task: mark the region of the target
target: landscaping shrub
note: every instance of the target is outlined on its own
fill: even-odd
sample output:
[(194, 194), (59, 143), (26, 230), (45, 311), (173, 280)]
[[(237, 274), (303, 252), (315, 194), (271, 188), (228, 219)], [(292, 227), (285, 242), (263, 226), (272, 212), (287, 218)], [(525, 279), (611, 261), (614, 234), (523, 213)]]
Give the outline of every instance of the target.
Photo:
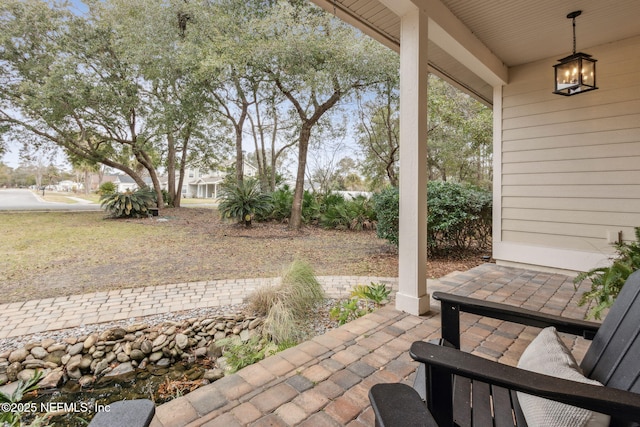
[(272, 192), (270, 196), (272, 208), (271, 212), (264, 217), (259, 219), (272, 219), (278, 221), (284, 221), (290, 219), (293, 199), (293, 192), (288, 185), (284, 185), (283, 187)]
[(332, 198), (325, 198), (324, 203), (324, 211), (320, 217), (320, 225), (326, 228), (332, 228), (346, 230), (355, 230), (372, 229), (375, 222), (376, 215), (371, 202), (366, 196), (358, 196), (351, 200), (347, 200), (342, 196), (338, 194), (334, 194)]
[(388, 187), (379, 193), (375, 193), (372, 199), (373, 203), (373, 207), (377, 220), (377, 236), (396, 246), (399, 244), (399, 189), (396, 187)]
[(116, 185), (112, 182), (108, 181), (103, 183), (99, 186), (98, 192), (101, 196), (115, 193), (117, 189)]
[[(487, 248), (490, 244), (492, 219), (492, 197), (490, 192), (462, 184), (440, 181), (429, 181), (428, 186), (428, 210), (427, 243), (430, 253), (451, 249)], [(398, 234), (399, 220), (399, 192), (397, 188), (390, 187), (373, 196), (375, 214), (377, 218), (377, 232), (378, 236), (397, 246), (399, 238)]]
[(253, 216), (263, 217), (272, 210), (271, 198), (268, 194), (262, 193), (259, 183), (256, 179), (249, 178), (244, 180), (242, 184), (232, 183), (226, 183), (222, 185), (221, 201), (218, 208), (224, 218), (233, 218), (244, 222), (247, 227), (251, 226)]
[(141, 217), (149, 215), (149, 208), (155, 205), (155, 192), (145, 188), (132, 191), (128, 190), (123, 193), (118, 192), (110, 194), (105, 194), (100, 197), (101, 207), (107, 211), (111, 216), (116, 218), (133, 217)]
[(325, 295), (322, 287), (309, 264), (301, 261), (294, 261), (283, 273), (279, 286), (264, 287), (251, 294), (249, 298), (250, 309), (258, 314), (267, 316), (264, 327), (265, 333), (277, 344), (290, 343), (294, 341), (299, 342), (307, 336), (309, 331), (308, 319), (310, 314), (320, 302), (324, 301)]
[(580, 274), (574, 279), (574, 283), (578, 284), (587, 279), (591, 281), (591, 289), (583, 294), (579, 303), (580, 306), (588, 303), (594, 304), (588, 312), (586, 317), (592, 317), (596, 319), (600, 319), (603, 312), (612, 305), (622, 288), (629, 275), (640, 268), (640, 227), (635, 227), (635, 242), (623, 242), (615, 243), (616, 254), (613, 258), (612, 266), (596, 268)]

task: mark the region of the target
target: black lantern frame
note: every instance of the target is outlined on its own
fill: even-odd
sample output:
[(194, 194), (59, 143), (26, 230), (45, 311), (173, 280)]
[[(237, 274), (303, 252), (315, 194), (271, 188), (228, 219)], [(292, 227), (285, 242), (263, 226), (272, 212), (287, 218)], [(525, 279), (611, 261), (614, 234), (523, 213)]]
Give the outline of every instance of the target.
[(568, 14), (567, 18), (572, 19), (573, 33), (573, 54), (564, 58), (560, 59), (558, 64), (554, 65), (555, 83), (554, 93), (565, 96), (569, 96), (597, 89), (596, 82), (596, 64), (597, 60), (592, 58), (592, 56), (581, 52), (576, 53), (575, 18), (581, 14), (581, 11), (576, 11)]

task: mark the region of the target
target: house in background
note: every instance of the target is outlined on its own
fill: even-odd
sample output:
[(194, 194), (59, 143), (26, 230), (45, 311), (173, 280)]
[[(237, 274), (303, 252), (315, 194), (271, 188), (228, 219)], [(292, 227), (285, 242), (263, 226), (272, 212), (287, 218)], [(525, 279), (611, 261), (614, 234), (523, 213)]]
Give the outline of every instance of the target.
[[(184, 183), (182, 189), (182, 197), (193, 198), (210, 198), (217, 199), (219, 194), (221, 185), (228, 174), (229, 167), (225, 167), (227, 168), (211, 170), (204, 172), (197, 169), (186, 169), (185, 174)], [(243, 164), (244, 177), (255, 177), (258, 171), (256, 167), (249, 163), (245, 160)], [(161, 177), (161, 183), (163, 190), (168, 188), (168, 183), (167, 176)], [(227, 162), (227, 166), (231, 166), (236, 160)], [(176, 187), (178, 184), (178, 177), (176, 177)]]
[[(640, 2), (633, 0), (566, 0), (509, 0), (310, 0), (400, 53), (400, 216), (399, 289), (395, 307), (416, 315), (429, 311), (426, 277), (426, 180), (428, 72), (435, 73), (493, 108), (494, 190), (493, 258), (500, 264), (567, 272), (582, 271), (607, 263), (612, 251), (611, 243), (617, 239), (634, 240), (634, 226), (640, 226), (640, 30)], [(566, 15), (579, 9), (583, 14), (576, 19), (577, 51), (587, 53), (597, 59), (596, 90), (565, 97), (554, 94), (554, 64), (572, 53), (572, 22)]]

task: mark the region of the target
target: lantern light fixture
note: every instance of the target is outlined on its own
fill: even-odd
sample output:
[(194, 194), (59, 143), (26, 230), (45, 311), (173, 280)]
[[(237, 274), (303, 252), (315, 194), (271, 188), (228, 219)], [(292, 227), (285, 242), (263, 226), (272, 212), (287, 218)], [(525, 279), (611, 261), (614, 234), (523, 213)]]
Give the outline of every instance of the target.
[(592, 56), (581, 52), (576, 53), (576, 29), (575, 18), (581, 15), (582, 11), (578, 10), (568, 14), (567, 18), (572, 19), (573, 33), (573, 54), (564, 58), (560, 59), (558, 64), (554, 65), (555, 79), (555, 89), (553, 93), (565, 96), (569, 96), (597, 89), (596, 84), (596, 64), (597, 60), (592, 58)]

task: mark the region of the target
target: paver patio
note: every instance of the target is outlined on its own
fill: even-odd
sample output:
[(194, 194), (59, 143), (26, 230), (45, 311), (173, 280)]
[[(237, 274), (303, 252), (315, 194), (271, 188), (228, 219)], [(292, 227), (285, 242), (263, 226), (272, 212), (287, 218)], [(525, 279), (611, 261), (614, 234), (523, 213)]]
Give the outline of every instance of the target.
[[(424, 316), (414, 316), (395, 310), (391, 305), (266, 359), (186, 395), (157, 407), (152, 427), (195, 426), (356, 426), (374, 426), (374, 416), (369, 404), (368, 391), (373, 384), (384, 382), (411, 382), (416, 366), (407, 352), (412, 342), (437, 338), (440, 333), (439, 306), (432, 300), (432, 312)], [(264, 283), (265, 279), (216, 281), (142, 288), (0, 305), (0, 339), (18, 335), (142, 315), (184, 310), (192, 304), (203, 306), (239, 302), (254, 289)], [(587, 307), (578, 307), (577, 302), (585, 287), (575, 289), (570, 276), (485, 264), (468, 271), (429, 281), (429, 292), (443, 291), (495, 301), (574, 318), (583, 318)], [(461, 317), (462, 349), (514, 366), (525, 347), (537, 335), (538, 329), (466, 314)], [(338, 277), (321, 277), (321, 281), (330, 296), (346, 296), (354, 285), (381, 280), (396, 286), (396, 278)], [(581, 338), (567, 337), (568, 344), (579, 360), (589, 343)], [(143, 310), (137, 306), (145, 300), (150, 307)], [(110, 308), (107, 315), (102, 309), (105, 304)], [(191, 297), (199, 295), (197, 302)]]

